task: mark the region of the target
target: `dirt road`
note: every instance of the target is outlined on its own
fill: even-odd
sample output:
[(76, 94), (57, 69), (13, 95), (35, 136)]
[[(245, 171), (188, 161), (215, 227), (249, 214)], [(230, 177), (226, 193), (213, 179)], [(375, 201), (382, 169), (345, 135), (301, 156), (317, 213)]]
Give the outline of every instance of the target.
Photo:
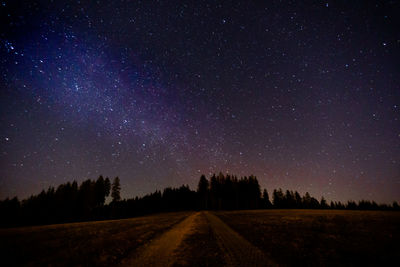
[[(203, 240), (196, 240), (197, 228), (204, 227), (200, 222), (206, 222), (211, 229), (215, 237), (213, 241), (221, 253), (218, 257), (222, 257), (227, 266), (277, 266), (273, 262), (269, 261), (263, 253), (227, 225), (216, 216), (210, 212), (198, 212), (191, 215), (155, 240), (144, 246), (122, 262), (121, 266), (170, 266), (175, 265), (182, 266), (184, 262), (191, 262), (190, 259), (197, 251), (193, 251), (187, 255), (181, 252), (190, 251), (187, 246), (193, 246), (201, 250), (192, 242), (199, 242)], [(210, 265), (207, 263), (203, 264), (196, 262), (201, 265)], [(199, 216), (206, 217), (200, 220)]]
[(126, 259), (122, 261), (121, 266), (171, 266), (175, 261), (174, 249), (175, 251), (181, 243), (183, 239), (190, 231), (194, 224), (194, 219), (201, 213), (196, 213), (191, 215), (162, 235), (148, 244), (144, 246), (135, 253)]

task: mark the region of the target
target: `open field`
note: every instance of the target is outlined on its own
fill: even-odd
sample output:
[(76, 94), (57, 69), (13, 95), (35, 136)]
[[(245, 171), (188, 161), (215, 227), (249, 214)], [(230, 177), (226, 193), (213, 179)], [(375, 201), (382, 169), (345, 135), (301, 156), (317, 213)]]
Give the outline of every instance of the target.
[(244, 211), (222, 212), (216, 213), (223, 221), (280, 265), (301, 266), (356, 266), (388, 266), (393, 264), (398, 265), (400, 257), (400, 212), (368, 211), (307, 210), (258, 210), (256, 211)]
[(7, 229), (0, 229), (0, 253), (2, 260), (2, 266), (19, 266), (23, 265), (44, 266), (50, 265), (65, 266), (74, 266), (78, 265), (93, 266), (108, 266), (117, 264), (124, 258), (137, 248), (149, 242), (156, 237), (187, 217), (192, 212), (182, 212), (178, 213), (168, 213), (136, 218), (119, 220), (77, 223)]
[(400, 213), (396, 212), (345, 211), (325, 210), (256, 210), (252, 211), (188, 212), (168, 213), (131, 219), (18, 228), (0, 230), (0, 248), (3, 266), (23, 265), (36, 266), (50, 265), (57, 266), (187, 266), (336, 266), (351, 266), (358, 265), (381, 266), (398, 261), (400, 248)]

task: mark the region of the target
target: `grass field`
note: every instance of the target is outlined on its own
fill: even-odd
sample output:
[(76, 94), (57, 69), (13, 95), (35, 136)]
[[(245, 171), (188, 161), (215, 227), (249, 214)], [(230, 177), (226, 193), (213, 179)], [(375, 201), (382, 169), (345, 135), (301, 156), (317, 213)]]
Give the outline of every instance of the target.
[(263, 210), (252, 211), (217, 212), (216, 214), (227, 224), (279, 264), (293, 266), (391, 266), (400, 264), (400, 212), (368, 211), (346, 211), (324, 210)]
[(148, 242), (155, 237), (164, 232), (188, 216), (191, 212), (183, 212), (179, 213), (167, 213), (131, 219), (63, 224), (56, 225), (28, 227), (0, 230), (0, 250), (2, 261), (2, 266), (46, 266), (50, 265), (63, 266), (111, 266), (117, 264), (125, 257), (137, 248)]
[(304, 210), (253, 210), (255, 211), (195, 212), (167, 213), (131, 219), (16, 228), (0, 230), (0, 252), (2, 266), (97, 266), (134, 265), (171, 266), (334, 266), (389, 266), (398, 265), (400, 256), (400, 212), (366, 211)]

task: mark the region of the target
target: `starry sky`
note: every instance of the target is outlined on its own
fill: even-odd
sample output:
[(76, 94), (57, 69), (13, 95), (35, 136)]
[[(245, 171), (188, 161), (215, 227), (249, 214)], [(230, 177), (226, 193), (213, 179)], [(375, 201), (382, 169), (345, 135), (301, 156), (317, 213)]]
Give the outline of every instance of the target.
[(187, 184), (195, 189), (200, 175), (222, 172), (243, 175), (256, 174), (262, 186), (270, 190), (280, 187), (340, 201), (367, 199), (389, 203), (400, 198), (400, 34), (398, 26), (400, 9), (399, 1), (122, 1), (13, 1), (1, 1), (0, 60), (0, 199), (17, 195), (22, 199), (45, 188), (69, 181), (96, 178), (101, 175), (121, 178), (123, 198), (141, 195), (166, 187)]

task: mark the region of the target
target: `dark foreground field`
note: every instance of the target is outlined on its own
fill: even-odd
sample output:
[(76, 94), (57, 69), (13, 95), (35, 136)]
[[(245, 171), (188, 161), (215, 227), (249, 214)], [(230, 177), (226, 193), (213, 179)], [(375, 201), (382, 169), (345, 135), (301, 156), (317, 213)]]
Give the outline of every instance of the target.
[(400, 254), (400, 212), (343, 211), (323, 210), (258, 210), (254, 211), (168, 213), (131, 219), (99, 222), (92, 222), (8, 229), (0, 229), (0, 250), (3, 266), (18, 266), (22, 265), (37, 266), (112, 266), (116, 265), (131, 266), (311, 266), (379, 266), (398, 265)]
[(400, 264), (400, 212), (368, 211), (346, 211), (324, 210), (271, 210), (269, 211), (249, 211), (221, 212), (217, 215), (237, 232), (248, 240), (276, 262), (283, 265), (296, 266), (339, 266), (392, 266)]
[(109, 266), (115, 265), (139, 247), (147, 243), (152, 239), (171, 228), (172, 226), (181, 221), (192, 213), (190, 212), (183, 212), (181, 213), (168, 213), (157, 215), (130, 219), (107, 221), (76, 223), (45, 226), (26, 227), (0, 230), (0, 247), (1, 261), (0, 265), (5, 266), (19, 266), (23, 265), (44, 266), (52, 265), (61, 266), (74, 266), (78, 265), (93, 266)]

